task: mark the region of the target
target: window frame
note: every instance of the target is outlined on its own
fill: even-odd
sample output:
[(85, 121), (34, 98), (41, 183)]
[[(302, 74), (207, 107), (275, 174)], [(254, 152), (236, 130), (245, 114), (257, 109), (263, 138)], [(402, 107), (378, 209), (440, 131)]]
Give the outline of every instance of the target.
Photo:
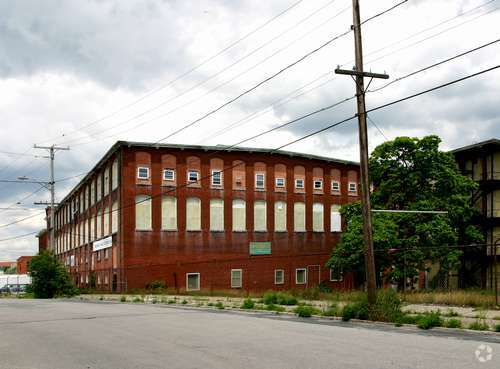
[[(190, 273), (186, 273), (186, 291), (199, 291), (201, 287), (201, 274), (198, 272), (192, 272)], [(190, 289), (189, 286), (189, 276), (197, 276), (197, 288), (195, 289)]]
[[(222, 170), (212, 170), (211, 173), (211, 185), (217, 187), (222, 187), (223, 183), (222, 174)], [(215, 178), (215, 173), (218, 173), (219, 175), (219, 183), (215, 183), (214, 180), (216, 177)]]
[[(348, 192), (351, 193), (357, 193), (357, 183), (355, 182), (349, 182), (348, 185)], [(353, 189), (352, 187), (353, 185)]]
[[(340, 181), (334, 180), (332, 180), (331, 183), (331, 188), (332, 192), (340, 192), (341, 190)], [(334, 185), (337, 185), (337, 188), (334, 188)]]
[[(150, 179), (150, 168), (148, 167), (142, 166), (138, 166), (137, 169), (137, 179), (142, 180), (146, 180)], [(146, 170), (147, 176), (145, 177), (140, 176), (141, 170)]]
[[(231, 279), (230, 284), (231, 282), (231, 288), (237, 289), (241, 289), (243, 285), (243, 276), (242, 269), (231, 269)], [(239, 286), (235, 285), (233, 285), (233, 274), (234, 272), (238, 272), (240, 273), (239, 280)]]
[[(276, 178), (275, 179), (275, 186), (278, 188), (285, 188), (285, 178), (283, 177), (278, 177)], [(279, 184), (279, 181), (282, 181), (282, 184)]]
[[(296, 178), (295, 181), (295, 188), (298, 189), (304, 189), (305, 187), (305, 182), (303, 178)], [(298, 182), (300, 181), (303, 184), (300, 186), (298, 186)]]
[[(197, 170), (188, 170), (187, 179), (188, 183), (197, 183), (199, 180), (199, 171)], [(192, 180), (191, 178), (191, 174), (196, 174), (196, 180)]]
[[(255, 173), (255, 188), (261, 190), (265, 189), (265, 173), (261, 172), (257, 172), (259, 173)], [(262, 176), (262, 186), (259, 186), (258, 184), (259, 182), (258, 177), (261, 176)]]
[[(175, 181), (175, 169), (168, 168), (164, 168), (163, 171), (163, 180), (166, 181)], [(172, 174), (172, 178), (167, 178), (166, 174), (168, 173), (166, 172), (170, 172)]]
[[(275, 269), (274, 272), (274, 284), (277, 285), (283, 285), (285, 281), (285, 274), (284, 269)], [(277, 277), (277, 273), (280, 272), (281, 272), (282, 276), (281, 282), (278, 282)]]
[[(295, 271), (295, 279), (296, 285), (302, 285), (307, 284), (307, 268), (296, 268)], [(304, 282), (300, 282), (300, 284), (298, 280), (298, 275), (299, 271), (303, 271), (304, 273)]]
[[(316, 190), (322, 190), (323, 188), (323, 179), (314, 179), (313, 182), (313, 189)], [(316, 186), (317, 183), (319, 183), (319, 187)]]
[(339, 278), (338, 279), (332, 278), (332, 273), (334, 270), (334, 268), (330, 268), (329, 271), (329, 281), (332, 282), (342, 282), (343, 280), (343, 270), (340, 268), (338, 271)]

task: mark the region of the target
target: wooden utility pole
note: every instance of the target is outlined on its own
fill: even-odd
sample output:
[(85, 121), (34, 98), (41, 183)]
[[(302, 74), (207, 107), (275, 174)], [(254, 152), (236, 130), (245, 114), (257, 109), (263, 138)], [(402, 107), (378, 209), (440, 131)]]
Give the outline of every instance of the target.
[(55, 189), (54, 170), (54, 166), (55, 152), (59, 150), (69, 150), (69, 147), (62, 147), (53, 145), (51, 146), (44, 146), (34, 145), (34, 148), (39, 149), (45, 149), (49, 151), (50, 167), (50, 177), (49, 186), (51, 195), (50, 206), (50, 217), (49, 240), (49, 250), (55, 251), (54, 233), (55, 229)]
[(355, 68), (352, 70), (344, 70), (337, 68), (334, 73), (355, 76), (359, 132), (360, 160), (361, 184), (361, 193), (363, 220), (363, 234), (365, 249), (366, 279), (368, 299), (370, 304), (374, 304), (376, 299), (376, 277), (374, 256), (373, 243), (371, 210), (370, 197), (370, 186), (368, 164), (368, 139), (366, 119), (365, 96), (364, 77), (389, 79), (389, 75), (366, 72), (364, 72), (363, 65), (363, 58), (360, 15), (359, 4), (359, 0), (353, 0), (353, 26), (355, 46)]

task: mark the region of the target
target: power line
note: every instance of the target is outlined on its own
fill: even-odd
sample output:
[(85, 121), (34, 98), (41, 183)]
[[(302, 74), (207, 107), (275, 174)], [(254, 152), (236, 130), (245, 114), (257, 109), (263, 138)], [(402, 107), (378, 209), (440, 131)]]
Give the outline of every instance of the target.
[(384, 138), (387, 142), (389, 139), (387, 137), (375, 122), (367, 113), (366, 116), (367, 118), (372, 124)]
[(26, 234), (10, 237), (8, 238), (0, 239), (0, 242), (8, 241), (23, 238), (32, 235), (39, 233), (37, 232), (39, 231), (35, 231)]
[(383, 15), (408, 2), (408, 0), (404, 0), (385, 10), (368, 18), (362, 22), (361, 23), (360, 25), (362, 25), (378, 17)]
[(45, 213), (45, 211), (44, 211), (26, 217), (6, 224), (0, 225), (0, 228), (3, 228), (20, 223), (26, 220), (28, 220), (41, 215)]

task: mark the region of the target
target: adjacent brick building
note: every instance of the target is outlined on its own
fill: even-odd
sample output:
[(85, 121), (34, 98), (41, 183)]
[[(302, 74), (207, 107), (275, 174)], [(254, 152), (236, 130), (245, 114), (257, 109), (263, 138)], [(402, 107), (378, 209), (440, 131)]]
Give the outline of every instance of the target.
[(17, 265), (16, 269), (16, 273), (19, 274), (27, 274), (29, 270), (29, 263), (33, 256), (22, 256), (18, 258), (17, 261), (16, 265)]
[(339, 272), (326, 269), (325, 264), (341, 233), (340, 205), (358, 200), (358, 163), (282, 151), (277, 152), (261, 149), (252, 149), (175, 145), (126, 142), (120, 141), (111, 148), (92, 170), (60, 203), (55, 214), (55, 251), (68, 267), (77, 285), (84, 287), (93, 286), (103, 290), (118, 291), (145, 287), (153, 281), (163, 281), (167, 286), (182, 290), (224, 290), (234, 288), (249, 290), (283, 289), (313, 287), (323, 282), (334, 288), (351, 288), (352, 280)]

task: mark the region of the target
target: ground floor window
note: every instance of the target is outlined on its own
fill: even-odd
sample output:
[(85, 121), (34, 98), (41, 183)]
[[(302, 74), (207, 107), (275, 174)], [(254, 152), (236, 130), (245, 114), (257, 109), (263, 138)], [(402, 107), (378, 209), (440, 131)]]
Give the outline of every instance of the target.
[(296, 284), (305, 284), (307, 280), (307, 272), (305, 268), (299, 268), (297, 269), (296, 270)]
[(186, 276), (186, 290), (189, 291), (193, 291), (200, 290), (200, 273), (187, 273)]
[(232, 269), (231, 272), (231, 288), (241, 288), (242, 286), (242, 270), (240, 269)]
[(274, 283), (277, 284), (284, 284), (284, 270), (282, 269), (276, 269), (274, 275), (275, 273), (275, 279)]
[(330, 271), (330, 281), (342, 281), (343, 279), (343, 273), (341, 268), (331, 268)]

